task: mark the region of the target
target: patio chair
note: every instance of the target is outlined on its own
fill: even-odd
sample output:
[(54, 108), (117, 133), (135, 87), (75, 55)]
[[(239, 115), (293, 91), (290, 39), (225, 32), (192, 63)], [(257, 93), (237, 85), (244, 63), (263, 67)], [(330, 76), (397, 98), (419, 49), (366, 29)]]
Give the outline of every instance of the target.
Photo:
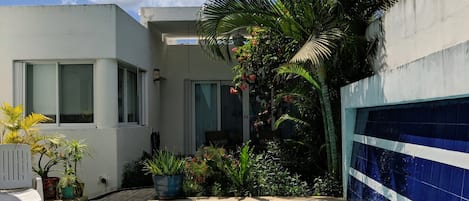
[(206, 144), (207, 146), (212, 145), (218, 147), (223, 147), (227, 145), (228, 143), (228, 137), (225, 132), (221, 131), (206, 131), (205, 134), (206, 140)]
[(31, 153), (28, 145), (14, 144), (2, 144), (0, 147), (0, 201), (43, 201), (42, 181), (41, 178), (32, 178)]

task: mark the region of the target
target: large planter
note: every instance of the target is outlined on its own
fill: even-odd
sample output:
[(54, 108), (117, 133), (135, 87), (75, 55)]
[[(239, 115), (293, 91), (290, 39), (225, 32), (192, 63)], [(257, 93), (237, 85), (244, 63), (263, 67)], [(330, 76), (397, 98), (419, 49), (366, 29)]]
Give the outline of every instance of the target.
[(32, 163), (30, 146), (26, 144), (0, 144), (0, 189), (32, 188), (32, 168), (31, 163)]
[(154, 185), (158, 199), (171, 199), (180, 198), (182, 195), (183, 191), (182, 186), (183, 188), (183, 175), (163, 176), (155, 176), (154, 174), (153, 179)]
[(57, 196), (57, 186), (60, 179), (57, 177), (48, 177), (42, 179), (43, 183), (43, 188), (44, 198), (47, 199), (55, 199)]

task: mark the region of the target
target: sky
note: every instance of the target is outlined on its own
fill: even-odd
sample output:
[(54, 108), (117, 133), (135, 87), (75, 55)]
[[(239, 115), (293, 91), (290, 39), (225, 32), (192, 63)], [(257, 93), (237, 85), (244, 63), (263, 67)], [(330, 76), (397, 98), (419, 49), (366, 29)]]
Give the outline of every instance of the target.
[(201, 6), (206, 0), (0, 0), (0, 6), (4, 6), (25, 5), (59, 5), (90, 4), (116, 4), (118, 5), (138, 21), (139, 20), (138, 11), (140, 7), (170, 7), (193, 6)]

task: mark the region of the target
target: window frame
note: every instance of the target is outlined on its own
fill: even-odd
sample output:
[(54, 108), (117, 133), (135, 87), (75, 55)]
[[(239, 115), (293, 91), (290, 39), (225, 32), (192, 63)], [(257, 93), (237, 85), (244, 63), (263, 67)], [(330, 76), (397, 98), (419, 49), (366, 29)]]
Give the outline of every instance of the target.
[[(26, 61), (16, 61), (13, 63), (19, 63), (20, 72), (14, 71), (18, 74), (21, 73), (22, 77), (21, 83), (21, 87), (16, 87), (14, 88), (21, 91), (21, 97), (16, 97), (16, 101), (20, 100), (24, 107), (26, 107), (27, 101), (27, 83), (28, 79), (27, 70), (27, 65), (50, 64), (54, 64), (56, 73), (55, 78), (55, 84), (56, 103), (55, 107), (56, 111), (56, 122), (52, 123), (44, 123), (39, 126), (42, 128), (55, 128), (59, 127), (70, 128), (97, 128), (96, 117), (96, 92), (95, 88), (96, 84), (96, 66), (95, 61), (91, 60), (28, 60)], [(93, 78), (92, 76), (93, 82), (92, 91), (93, 97), (93, 122), (87, 123), (61, 123), (60, 120), (60, 94), (60, 65), (78, 65), (76, 64), (85, 65), (92, 65)], [(19, 66), (13, 65), (17, 68)], [(18, 104), (17, 102), (14, 103)]]
[[(121, 122), (119, 119), (119, 100), (118, 103), (118, 115), (117, 119), (119, 127), (127, 127), (140, 126), (144, 126), (146, 121), (145, 114), (146, 116), (145, 109), (145, 101), (144, 103), (145, 97), (145, 75), (146, 71), (132, 65), (121, 62), (118, 62), (117, 71), (118, 75), (116, 77), (119, 86), (119, 72), (121, 69), (123, 73), (122, 78), (122, 93), (123, 117)], [(137, 90), (136, 88), (137, 97), (136, 102), (137, 100), (138, 106), (137, 110), (138, 121), (134, 122), (128, 122), (128, 75), (128, 71), (136, 73), (136, 78)], [(118, 95), (120, 93), (118, 88)]]

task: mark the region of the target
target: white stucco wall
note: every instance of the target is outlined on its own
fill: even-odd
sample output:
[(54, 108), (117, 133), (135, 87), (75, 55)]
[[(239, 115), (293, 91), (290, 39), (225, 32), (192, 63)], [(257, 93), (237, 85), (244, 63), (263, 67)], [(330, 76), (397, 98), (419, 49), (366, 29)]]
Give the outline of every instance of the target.
[(161, 105), (160, 120), (161, 146), (175, 151), (179, 153), (184, 153), (188, 150), (184, 150), (184, 136), (185, 116), (190, 115), (184, 112), (184, 99), (192, 100), (184, 92), (184, 80), (190, 80), (194, 81), (199, 80), (232, 80), (231, 65), (224, 62), (210, 60), (206, 54), (202, 50), (200, 46), (180, 45), (178, 46), (164, 46), (164, 55), (162, 59), (161, 72), (164, 79), (160, 81), (161, 93)]
[[(13, 103), (15, 95), (13, 68), (13, 61), (36, 61), (40, 60), (53, 61), (86, 61), (94, 63), (94, 104), (95, 124), (83, 127), (78, 125), (70, 127), (43, 128), (44, 133), (60, 133), (74, 139), (85, 139), (91, 148), (93, 157), (84, 159), (78, 174), (86, 184), (85, 193), (92, 196), (117, 189), (121, 183), (121, 174), (125, 163), (139, 158), (143, 150), (150, 152), (149, 136), (152, 128), (157, 128), (157, 115), (155, 111), (158, 104), (156, 93), (156, 86), (151, 79), (154, 60), (151, 55), (154, 50), (148, 30), (130, 17), (121, 9), (114, 5), (81, 5), (79, 6), (44, 6), (22, 7), (0, 7), (0, 102), (6, 102)], [(117, 111), (117, 62), (125, 62), (146, 71), (144, 79), (144, 102), (145, 118), (144, 126), (118, 124)], [(97, 182), (100, 176), (104, 177), (109, 181), (106, 186)]]
[(469, 41), (468, 27), (464, 26), (465, 20), (469, 18), (469, 1), (408, 0), (398, 2), (385, 16), (385, 44), (386, 54), (384, 58), (385, 67), (376, 75), (345, 86), (341, 89), (342, 137), (342, 146), (344, 195), (346, 195), (347, 183), (355, 124), (355, 114), (357, 108), (380, 106), (464, 97), (469, 97), (469, 87), (466, 83), (469, 72)]
[(469, 1), (461, 0), (441, 1), (443, 0), (401, 0), (392, 8), (388, 12), (385, 16), (385, 20), (386, 58), (387, 68), (392, 69), (443, 49), (448, 48), (465, 41), (469, 39), (469, 27), (464, 25), (469, 17)]

